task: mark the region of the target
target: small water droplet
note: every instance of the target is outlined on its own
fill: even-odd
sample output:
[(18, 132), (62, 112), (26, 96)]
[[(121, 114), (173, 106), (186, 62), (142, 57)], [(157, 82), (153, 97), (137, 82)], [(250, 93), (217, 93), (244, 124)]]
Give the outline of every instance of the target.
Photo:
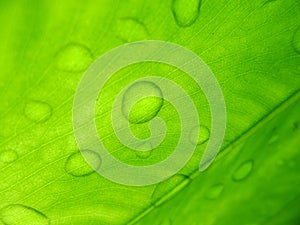
[(170, 199), (173, 195), (177, 193), (189, 184), (190, 184), (191, 180), (189, 177), (181, 174), (175, 174), (175, 175), (168, 179), (156, 185), (155, 189), (152, 195), (152, 201), (155, 206), (158, 206)]
[(17, 152), (16, 152), (12, 150), (6, 150), (1, 152), (0, 153), (0, 161), (4, 162), (5, 163), (11, 163), (15, 161), (16, 159), (17, 161), (18, 156)]
[[(209, 139), (210, 133), (209, 129), (208, 128), (204, 126), (200, 126), (200, 132), (198, 132), (197, 131), (198, 127), (196, 127), (192, 128), (191, 132), (190, 133), (190, 141), (193, 145), (194, 144), (200, 145), (204, 143)], [(198, 135), (197, 133), (198, 133), (200, 134)]]
[(293, 45), (295, 50), (300, 54), (300, 26), (296, 31), (293, 37)]
[[(160, 88), (155, 84), (151, 82), (145, 81), (140, 81), (135, 83), (128, 88), (124, 94), (122, 101), (123, 101), (122, 110), (124, 116), (132, 123), (138, 124), (147, 122), (154, 118), (160, 110), (163, 104), (163, 96)], [(135, 103), (131, 108), (132, 103)], [(145, 95), (150, 97), (144, 97)], [(159, 95), (161, 97), (155, 97)]]
[(48, 225), (50, 224), (50, 220), (42, 213), (35, 209), (24, 205), (18, 204), (13, 204), (5, 207), (0, 210), (0, 217), (3, 223), (7, 225)]
[(136, 151), (137, 158), (138, 157), (142, 159), (144, 159), (149, 158), (152, 153), (152, 147), (151, 143), (147, 142), (144, 142), (140, 147), (139, 145), (139, 149), (146, 150), (148, 151)]
[(197, 19), (199, 15), (201, 4), (201, 0), (188, 0), (190, 1), (182, 0), (173, 0), (172, 6), (172, 10), (174, 18), (178, 26), (185, 27), (191, 26)]
[(30, 100), (32, 101), (27, 102), (26, 107), (25, 105), (24, 113), (26, 117), (34, 122), (38, 123), (42, 123), (46, 121), (51, 117), (52, 113), (52, 107), (48, 104), (46, 102), (40, 101)]
[(67, 72), (81, 72), (85, 70), (91, 64), (92, 60), (92, 56), (91, 52), (88, 48), (81, 44), (76, 43), (72, 43), (65, 46), (57, 53), (56, 58), (56, 66), (59, 70)]
[[(83, 176), (87, 176), (95, 172), (95, 170), (99, 169), (99, 168), (101, 164), (101, 160), (100, 156), (96, 152), (89, 150), (82, 150), (82, 151), (74, 153), (68, 157), (68, 158), (65, 164), (65, 171), (69, 174), (78, 177)], [(89, 164), (87, 162), (88, 160)]]
[(125, 17), (127, 18), (122, 18), (118, 20), (116, 25), (117, 27), (116, 33), (118, 38), (125, 42), (131, 42), (141, 40), (145, 40), (149, 39), (149, 34), (147, 28), (143, 22), (135, 18)]
[(224, 189), (224, 185), (222, 184), (218, 184), (211, 186), (207, 191), (205, 196), (206, 196), (207, 199), (209, 199), (213, 200), (219, 198), (222, 193)]
[(248, 160), (244, 162), (235, 170), (235, 171), (232, 178), (235, 181), (240, 181), (245, 179), (249, 176), (252, 171), (254, 163), (254, 161), (252, 160)]
[(271, 144), (277, 141), (279, 137), (280, 136), (276, 133), (274, 133), (271, 137), (268, 142), (268, 144)]

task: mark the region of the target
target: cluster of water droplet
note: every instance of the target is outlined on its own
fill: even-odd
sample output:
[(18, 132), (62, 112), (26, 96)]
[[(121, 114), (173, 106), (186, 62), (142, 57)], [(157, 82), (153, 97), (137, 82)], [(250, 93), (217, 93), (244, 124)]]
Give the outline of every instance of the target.
[[(124, 95), (123, 113), (131, 123), (137, 124), (146, 122), (155, 117), (163, 105), (163, 95), (158, 86), (144, 82), (133, 85)], [(82, 72), (89, 66), (93, 59), (91, 51), (84, 45), (77, 43), (70, 43), (65, 46), (57, 53), (56, 58), (55, 65), (57, 69), (63, 72)], [(5, 207), (0, 210), (0, 216), (2, 223), (10, 225), (26, 225), (30, 224), (43, 225), (51, 224), (49, 219), (42, 213), (33, 208), (23, 205), (17, 204), (13, 204)], [(65, 171), (69, 174), (77, 177), (90, 175), (94, 172), (94, 168), (98, 168), (101, 164), (101, 159), (99, 155), (91, 150), (85, 150), (83, 151), (74, 153), (67, 158), (65, 165)], [(183, 27), (188, 27), (192, 25), (196, 22), (200, 12), (201, 0), (192, 0), (188, 1), (182, 0), (172, 0), (172, 11), (174, 19), (178, 26)], [(119, 24), (117, 32), (120, 39), (126, 42), (150, 38), (148, 31), (144, 23), (133, 18), (121, 18)], [(52, 117), (53, 110), (50, 104), (40, 100), (29, 100), (24, 107), (24, 114), (26, 118), (35, 123), (39, 124), (44, 123)], [(234, 172), (231, 179), (236, 182), (242, 181), (250, 175), (254, 164), (253, 160), (247, 160), (240, 165)], [(161, 196), (163, 192), (169, 189), (165, 186), (177, 183), (189, 184), (189, 179), (181, 175), (175, 175), (169, 182), (165, 182), (157, 185), (152, 197), (157, 200)], [(190, 142), (199, 145), (203, 144), (209, 139), (210, 133), (209, 129), (205, 126), (200, 126), (200, 136), (192, 129), (190, 133)], [(18, 159), (18, 153), (13, 150), (0, 151), (0, 161), (4, 163), (11, 163)], [(224, 189), (224, 185), (220, 183), (211, 186), (206, 194), (207, 199), (216, 199), (221, 195)], [(140, 91), (151, 93), (161, 94), (162, 98), (152, 97), (145, 98), (136, 103), (132, 109), (127, 108), (128, 103), (134, 100)], [(292, 44), (296, 52), (300, 55), (300, 26), (294, 34)], [(137, 156), (143, 159), (147, 158), (151, 155), (151, 151), (144, 151), (142, 152), (137, 152)], [(82, 154), (86, 157), (90, 158), (89, 162), (94, 161), (94, 165), (92, 169), (83, 158)], [(270, 139), (269, 144), (273, 143), (279, 137), (275, 135)], [(153, 147), (148, 143), (144, 143), (144, 149), (150, 149)], [(163, 224), (172, 224), (169, 220)]]

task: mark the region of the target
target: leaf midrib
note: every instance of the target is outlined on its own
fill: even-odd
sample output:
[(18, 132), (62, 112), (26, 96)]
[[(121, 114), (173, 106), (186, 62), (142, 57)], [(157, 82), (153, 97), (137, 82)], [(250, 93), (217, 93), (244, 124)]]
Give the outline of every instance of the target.
[[(300, 87), (298, 90), (294, 92), (283, 101), (273, 108), (270, 112), (265, 115), (246, 130), (243, 132), (233, 140), (225, 145), (220, 151), (215, 161), (218, 161), (225, 156), (231, 152), (229, 151), (225, 151), (228, 149), (232, 146), (237, 146), (242, 143), (246, 140), (251, 136), (256, 133), (256, 131), (266, 124), (268, 122), (273, 119), (279, 114), (291, 105), (295, 103), (296, 101), (300, 99)], [(132, 219), (127, 222), (124, 223), (124, 225), (133, 225), (143, 218), (145, 216), (151, 212), (152, 210), (156, 208), (153, 204), (149, 204), (151, 205), (148, 207), (143, 211), (138, 214)], [(197, 169), (193, 171), (189, 177), (193, 179), (199, 176), (202, 172), (200, 172), (197, 167)], [(171, 196), (176, 196), (174, 195), (183, 189), (173, 192)], [(179, 185), (182, 183), (180, 181)], [(172, 192), (171, 190), (169, 193)], [(170, 198), (167, 199), (170, 200)]]

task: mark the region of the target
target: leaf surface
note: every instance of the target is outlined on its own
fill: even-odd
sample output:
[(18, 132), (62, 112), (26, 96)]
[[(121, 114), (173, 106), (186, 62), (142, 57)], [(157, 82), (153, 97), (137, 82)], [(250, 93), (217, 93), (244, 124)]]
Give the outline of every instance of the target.
[[(203, 187), (222, 181), (220, 172), (235, 170), (238, 165), (230, 163), (241, 150), (229, 151), (235, 140), (247, 138), (246, 131), (250, 130), (300, 89), (300, 52), (299, 48), (300, 6), (298, 0), (256, 1), (238, 1), (233, 0), (191, 1), (190, 5), (179, 0), (169, 1), (113, 1), (109, 0), (93, 1), (5, 1), (0, 2), (0, 50), (0, 104), (0, 169), (1, 173), (0, 194), (0, 218), (4, 224), (48, 224), (125, 224), (137, 220), (174, 195), (192, 181), (193, 187), (200, 182)], [(206, 142), (196, 148), (195, 155), (181, 172), (161, 184), (143, 187), (127, 187), (110, 182), (96, 173), (92, 173), (84, 161), (78, 157), (78, 149), (72, 130), (72, 104), (76, 88), (85, 70), (91, 62), (109, 50), (124, 43), (144, 39), (155, 39), (175, 42), (195, 52), (207, 63), (220, 83), (226, 101), (228, 121), (223, 151), (229, 157), (221, 157), (216, 165), (193, 181)], [(211, 121), (209, 108), (204, 95), (196, 84), (182, 72), (165, 65), (146, 64), (131, 66), (120, 71), (107, 83), (100, 95), (96, 110), (96, 120), (99, 136), (104, 137), (113, 155), (122, 161), (136, 165), (152, 164), (166, 158), (176, 146), (180, 126), (175, 109), (166, 101), (158, 115), (166, 120), (170, 133), (160, 147), (149, 156), (138, 156), (129, 149), (123, 148), (112, 132), (110, 122), (107, 117), (116, 93), (131, 81), (149, 74), (167, 77), (180, 84), (194, 100), (203, 124), (209, 130)], [(258, 156), (253, 165), (248, 165), (242, 170), (257, 169), (258, 161), (266, 160), (269, 164), (276, 163), (267, 153), (269, 149), (252, 146), (240, 162)], [(225, 205), (240, 199), (232, 197), (227, 189), (227, 199), (218, 201), (219, 213), (228, 217), (236, 213)], [(131, 127), (136, 136), (145, 138), (148, 134), (146, 125), (135, 125)], [(288, 158), (296, 154), (294, 139), (287, 135), (284, 141), (289, 147)], [(289, 199), (276, 201), (273, 213), (294, 197), (296, 190)], [(246, 191), (253, 191), (257, 184), (243, 183)], [(251, 177), (256, 182), (266, 174), (253, 173)], [(286, 127), (291, 122), (278, 119)], [(246, 204), (244, 211), (250, 210), (253, 205)], [(208, 176), (216, 170), (217, 177)], [(244, 189), (236, 184), (234, 190)], [(272, 177), (276, 175), (276, 171), (271, 169)], [(213, 222), (207, 217), (205, 224)], [(292, 179), (292, 172), (286, 179)], [(272, 180), (265, 187), (272, 185)], [(277, 158), (281, 153), (273, 155)], [(236, 177), (242, 177), (243, 172)], [(277, 186), (283, 189), (287, 186)], [(219, 191), (223, 188), (215, 187)], [(15, 217), (17, 213), (21, 218)]]

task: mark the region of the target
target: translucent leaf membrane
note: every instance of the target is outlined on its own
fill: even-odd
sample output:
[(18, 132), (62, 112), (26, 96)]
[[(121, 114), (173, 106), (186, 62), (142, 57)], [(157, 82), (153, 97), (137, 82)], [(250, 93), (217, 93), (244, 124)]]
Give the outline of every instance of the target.
[[(286, 128), (286, 134), (272, 132), (265, 127), (244, 151), (239, 144), (231, 145), (238, 138), (246, 139), (245, 134), (300, 88), (299, 39), (300, 3), (296, 0), (277, 1), (257, 0), (243, 2), (232, 0), (191, 1), (186, 5), (183, 0), (165, 1), (120, 1), (105, 0), (95, 1), (11, 1), (5, 0), (0, 2), (0, 103), (0, 170), (1, 174), (0, 193), (0, 209), (7, 214), (1, 214), (0, 223), (23, 224), (41, 224), (49, 222), (53, 225), (86, 224), (127, 224), (131, 221), (137, 221), (160, 204), (162, 214), (155, 212), (151, 224), (198, 223), (197, 218), (201, 218), (201, 223), (212, 224), (218, 219), (225, 224), (242, 224), (235, 221), (252, 223), (249, 218), (265, 219), (271, 215), (275, 222), (277, 213), (294, 221), (297, 209), (292, 200), (296, 195), (298, 185), (297, 160), (294, 135), (298, 129), (298, 121), (293, 122), (293, 132)], [(159, 65), (138, 65), (116, 74), (115, 83), (108, 83), (102, 97), (107, 100), (100, 109), (97, 104), (95, 111), (103, 116), (107, 114), (115, 90), (120, 89), (125, 83), (143, 75), (163, 75), (180, 84), (194, 100), (202, 123), (208, 130), (205, 137), (190, 137), (198, 143), (195, 156), (179, 174), (163, 184), (137, 188), (124, 186), (113, 183), (93, 172), (79, 155), (72, 127), (72, 104), (77, 85), (85, 70), (91, 62), (112, 48), (127, 42), (142, 39), (155, 39), (175, 42), (188, 48), (196, 53), (209, 65), (221, 85), (227, 105), (228, 122), (224, 150), (218, 162), (194, 182), (189, 181), (199, 174), (190, 176), (196, 171), (209, 134), (211, 120), (209, 107), (199, 87), (179, 71)], [(161, 161), (170, 154), (176, 145), (180, 127), (175, 110), (165, 101), (158, 114), (166, 119), (171, 132), (161, 148), (147, 156), (139, 156), (133, 151), (122, 148), (116, 140), (106, 139), (111, 151), (116, 158), (132, 164), (145, 165)], [(145, 124), (133, 124), (132, 129), (137, 137), (147, 137), (148, 133)], [(100, 122), (98, 116), (96, 120), (99, 133), (110, 137), (111, 132), (106, 125), (109, 121)], [(12, 204), (26, 207), (18, 217), (12, 217), (11, 211), (6, 211)], [(175, 196), (180, 190), (179, 201), (165, 209), (163, 202)], [(287, 125), (280, 116), (277, 125)], [(262, 191), (252, 198), (255, 187)], [(282, 178), (282, 182), (273, 183), (276, 176)], [(172, 212), (174, 206), (181, 212)], [(283, 211), (283, 205), (287, 205), (287, 211)], [(100, 159), (94, 162), (101, 165)], [(287, 120), (294, 117), (286, 115)], [(183, 221), (182, 217), (192, 219)], [(262, 208), (268, 206), (267, 212)]]
[[(261, 225), (266, 224), (275, 225), (298, 224), (300, 211), (298, 202), (300, 194), (299, 186), (300, 182), (299, 176), (300, 154), (299, 150), (300, 142), (300, 131), (298, 126), (300, 119), (299, 111), (300, 107), (300, 94), (298, 93), (280, 109), (276, 110), (256, 127), (243, 138), (231, 144), (227, 152), (221, 153), (218, 159), (211, 168), (200, 174), (184, 189), (173, 198), (154, 210), (136, 224), (153, 224), (153, 221), (163, 221), (167, 219), (172, 221), (172, 225), (189, 224), (228, 225), (253, 224)], [(278, 134), (278, 139), (270, 144), (269, 140), (273, 138), (274, 133)]]

